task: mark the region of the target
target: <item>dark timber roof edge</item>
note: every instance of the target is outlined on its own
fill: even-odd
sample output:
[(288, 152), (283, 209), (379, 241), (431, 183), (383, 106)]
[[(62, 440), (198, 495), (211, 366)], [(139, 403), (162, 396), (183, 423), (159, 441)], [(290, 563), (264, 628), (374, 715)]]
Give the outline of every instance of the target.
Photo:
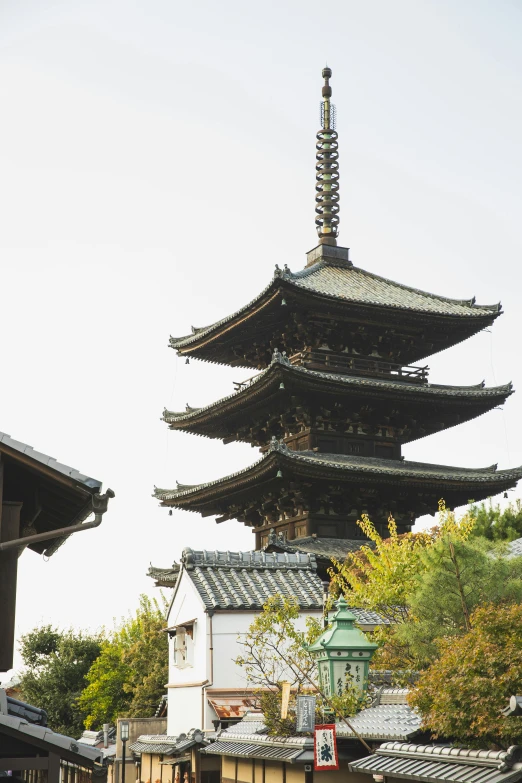
[[(169, 341), (170, 347), (177, 349), (188, 347), (202, 337), (209, 335), (220, 327), (245, 314), (269, 294), (274, 295), (286, 284), (305, 293), (308, 291), (299, 282), (325, 267), (340, 267), (324, 259), (296, 273), (292, 273), (287, 267), (283, 271), (276, 266), (273, 280), (266, 286), (264, 290), (246, 305), (229, 315), (208, 326), (199, 328), (192, 326), (192, 334), (176, 338), (171, 336)], [(348, 268), (367, 277), (398, 288), (411, 294), (416, 294), (424, 296), (431, 300), (454, 305), (467, 306), (470, 312), (461, 314), (443, 313), (438, 314), (447, 317), (483, 317), (496, 318), (501, 312), (501, 304), (487, 305), (476, 305), (474, 297), (468, 300), (458, 300), (433, 294), (387, 279), (352, 265)], [(381, 303), (360, 301), (362, 305), (386, 309), (403, 310), (407, 312), (430, 313), (437, 316), (436, 312)], [(332, 300), (343, 301), (353, 304), (357, 304), (359, 300), (350, 300), (328, 293), (315, 292), (308, 289), (309, 293)]]
[(304, 451), (300, 452), (292, 451), (283, 443), (274, 439), (266, 453), (258, 460), (248, 467), (222, 478), (196, 485), (188, 485), (178, 484), (175, 490), (155, 488), (153, 496), (165, 503), (214, 487), (241, 477), (248, 479), (248, 474), (265, 463), (268, 469), (270, 463), (288, 460), (311, 466), (322, 467), (343, 473), (352, 468), (367, 474), (409, 477), (420, 479), (425, 478), (437, 480), (460, 480), (478, 484), (488, 480), (495, 482), (511, 481), (515, 483), (522, 478), (522, 466), (514, 468), (497, 471), (497, 465), (474, 469), (401, 460), (392, 460), (342, 455), (330, 455)]
[(284, 368), (283, 372), (295, 373), (296, 377), (301, 376), (333, 383), (341, 383), (349, 387), (388, 392), (398, 391), (417, 396), (446, 398), (463, 397), (485, 402), (493, 398), (506, 398), (513, 393), (512, 382), (496, 387), (484, 387), (483, 383), (470, 386), (450, 386), (435, 384), (414, 384), (410, 382), (391, 379), (385, 379), (321, 372), (293, 365), (280, 354), (275, 357), (269, 366), (251, 379), (245, 388), (240, 388), (228, 395), (202, 407), (188, 407), (182, 412), (164, 410), (162, 420), (169, 424), (182, 421), (189, 421), (220, 407), (230, 401), (250, 396), (251, 391), (267, 379), (280, 368)]
[(4, 451), (7, 454), (11, 454), (15, 458), (19, 455), (29, 459), (34, 462), (36, 468), (43, 466), (61, 475), (66, 476), (82, 486), (90, 492), (100, 490), (102, 486), (102, 482), (79, 472), (78, 470), (58, 461), (54, 458), (42, 452), (36, 451), (32, 446), (14, 439), (6, 433), (0, 432), (0, 452)]

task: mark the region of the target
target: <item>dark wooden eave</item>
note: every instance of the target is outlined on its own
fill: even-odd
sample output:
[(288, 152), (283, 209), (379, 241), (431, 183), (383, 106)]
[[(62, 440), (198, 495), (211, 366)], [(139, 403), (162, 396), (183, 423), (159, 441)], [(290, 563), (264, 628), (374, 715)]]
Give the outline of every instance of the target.
[(226, 509), (240, 507), (243, 503), (253, 501), (266, 492), (279, 493), (279, 489), (311, 482), (345, 487), (347, 493), (362, 487), (373, 487), (378, 492), (392, 488), (394, 493), (408, 492), (433, 494), (435, 512), (438, 498), (443, 497), (450, 508), (467, 504), (470, 500), (479, 501), (511, 488), (522, 478), (522, 467), (498, 471), (496, 465), (478, 469), (473, 469), (397, 460), (390, 460), (343, 455), (333, 455), (291, 451), (282, 443), (276, 441), (262, 458), (248, 468), (218, 480), (198, 485), (177, 485), (176, 489), (155, 489), (154, 495), (164, 507), (174, 507), (198, 512), (205, 516), (225, 514)]
[(428, 384), (418, 384), (392, 379), (383, 379), (319, 372), (290, 364), (278, 353), (269, 367), (230, 395), (202, 408), (189, 408), (183, 412), (164, 411), (163, 418), (171, 430), (180, 430), (212, 438), (249, 441), (248, 436), (241, 437), (239, 431), (249, 421), (266, 421), (271, 417), (287, 414), (295, 407), (296, 396), (304, 404), (315, 408), (319, 404), (327, 408), (340, 403), (346, 406), (368, 405), (370, 400), (388, 417), (392, 410), (401, 409), (419, 421), (401, 441), (405, 443), (474, 418), (502, 404), (513, 391), (511, 384), (488, 388), (481, 384), (475, 386), (459, 387)]
[[(22, 535), (45, 533), (82, 523), (93, 511), (93, 497), (101, 492), (102, 483), (36, 450), (24, 443), (17, 441), (4, 433), (0, 433), (0, 456), (4, 465), (3, 502), (22, 502), (21, 521)], [(28, 547), (41, 554), (52, 555), (66, 538), (61, 537), (30, 545)]]
[(482, 306), (476, 305), (474, 300), (452, 300), (402, 285), (349, 265), (337, 265), (323, 260), (297, 273), (277, 269), (273, 280), (254, 300), (233, 314), (207, 327), (193, 329), (193, 334), (179, 338), (170, 338), (170, 344), (179, 354), (217, 363), (256, 368), (259, 364), (238, 355), (238, 346), (254, 342), (260, 345), (266, 345), (267, 355), (264, 366), (269, 365), (271, 348), (286, 349), (281, 337), (292, 325), (297, 311), (319, 318), (323, 317), (338, 323), (369, 324), (383, 331), (395, 328), (414, 335), (422, 335), (424, 341), (402, 356), (403, 364), (410, 364), (464, 340), (491, 324), (501, 311), (500, 305)]

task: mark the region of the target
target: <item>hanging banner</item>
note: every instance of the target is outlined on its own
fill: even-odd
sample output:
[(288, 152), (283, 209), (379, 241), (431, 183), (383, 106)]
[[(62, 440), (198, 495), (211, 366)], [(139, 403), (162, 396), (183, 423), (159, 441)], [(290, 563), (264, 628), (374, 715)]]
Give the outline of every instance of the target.
[(297, 723), (296, 732), (313, 732), (315, 725), (316, 696), (297, 696), (296, 700)]
[(282, 691), (281, 714), (281, 719), (287, 719), (289, 701), (291, 684), (291, 683), (286, 681), (282, 683)]
[(314, 738), (314, 771), (338, 770), (339, 766), (336, 741), (336, 728), (335, 724), (327, 724), (325, 725), (319, 725), (315, 727)]

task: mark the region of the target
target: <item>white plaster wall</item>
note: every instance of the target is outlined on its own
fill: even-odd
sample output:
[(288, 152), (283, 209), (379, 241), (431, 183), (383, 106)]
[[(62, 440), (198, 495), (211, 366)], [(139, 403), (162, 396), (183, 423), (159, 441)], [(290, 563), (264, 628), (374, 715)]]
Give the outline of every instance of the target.
[(190, 688), (181, 688), (169, 689), (167, 728), (167, 734), (170, 736), (178, 736), (182, 733), (186, 733), (192, 728), (201, 728), (204, 718), (202, 714), (204, 707), (202, 703), (202, 687), (192, 687)]
[[(238, 639), (247, 633), (249, 627), (257, 613), (251, 612), (216, 612), (213, 618), (214, 656), (214, 675), (213, 688), (243, 688), (248, 687), (243, 669), (234, 663), (234, 659), (245, 652)], [(306, 626), (306, 617), (310, 616), (321, 619), (321, 612), (302, 613), (296, 623), (297, 629), (304, 630)]]
[[(208, 665), (208, 618), (202, 601), (196, 589), (184, 570), (168, 616), (168, 625), (172, 626), (195, 619), (194, 628), (194, 637), (193, 664), (182, 668), (175, 666), (174, 657), (174, 638), (169, 639), (169, 686), (203, 682), (209, 678)], [(202, 721), (202, 686), (186, 687), (168, 687), (168, 707), (167, 734), (174, 736), (185, 733), (191, 728), (200, 728)]]

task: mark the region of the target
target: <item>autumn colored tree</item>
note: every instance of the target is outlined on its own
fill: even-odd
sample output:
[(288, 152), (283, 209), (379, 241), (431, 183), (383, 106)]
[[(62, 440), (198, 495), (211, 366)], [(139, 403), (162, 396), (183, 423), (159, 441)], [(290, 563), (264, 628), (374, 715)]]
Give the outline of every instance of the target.
[(364, 544), (359, 551), (349, 554), (344, 563), (335, 561), (331, 570), (331, 591), (335, 594), (341, 591), (350, 605), (375, 611), (390, 624), (380, 626), (374, 633), (374, 640), (381, 645), (373, 660), (373, 667), (393, 670), (396, 674), (395, 681), (397, 685), (405, 683), (409, 678), (409, 671), (418, 667), (419, 663), (416, 651), (411, 649), (409, 637), (398, 630), (411, 625), (416, 621), (412, 615), (410, 599), (423, 579), (428, 563), (425, 555), (443, 541), (463, 542), (468, 539), (475, 520), (469, 512), (458, 519), (441, 501), (439, 505), (438, 525), (428, 532), (398, 534), (395, 522), (391, 517), (388, 523), (389, 537), (383, 539), (367, 516), (363, 515), (358, 523), (367, 537), (373, 542), (373, 547)]
[(470, 631), (457, 638), (445, 638), (438, 642), (439, 657), (423, 674), (409, 698), (411, 706), (418, 708), (423, 716), (424, 727), (431, 732), (434, 739), (442, 738), (460, 742), (472, 747), (490, 746), (503, 748), (522, 743), (522, 720), (517, 717), (506, 718), (502, 714), (510, 696), (522, 690), (522, 604), (513, 603), (504, 605), (487, 604), (477, 608), (470, 614)]
[(330, 574), (331, 578), (331, 591), (335, 594), (342, 592), (350, 605), (375, 611), (392, 622), (401, 622), (408, 618), (408, 598), (416, 587), (418, 578), (425, 568), (423, 552), (436, 544), (440, 539), (448, 537), (457, 540), (467, 540), (475, 522), (469, 511), (459, 519), (441, 501), (439, 505), (439, 524), (429, 532), (398, 534), (395, 521), (390, 517), (388, 524), (389, 537), (383, 539), (366, 514), (357, 523), (373, 546), (363, 544), (358, 551), (348, 554), (345, 562), (334, 561)]
[(137, 717), (149, 717), (153, 715), (168, 680), (168, 637), (164, 632), (167, 603), (164, 599), (162, 604), (143, 595), (135, 615), (128, 618), (102, 643), (100, 655), (93, 663), (86, 676), (86, 685), (77, 702), (85, 715), (85, 727), (99, 726), (106, 722), (114, 722), (118, 716)]

